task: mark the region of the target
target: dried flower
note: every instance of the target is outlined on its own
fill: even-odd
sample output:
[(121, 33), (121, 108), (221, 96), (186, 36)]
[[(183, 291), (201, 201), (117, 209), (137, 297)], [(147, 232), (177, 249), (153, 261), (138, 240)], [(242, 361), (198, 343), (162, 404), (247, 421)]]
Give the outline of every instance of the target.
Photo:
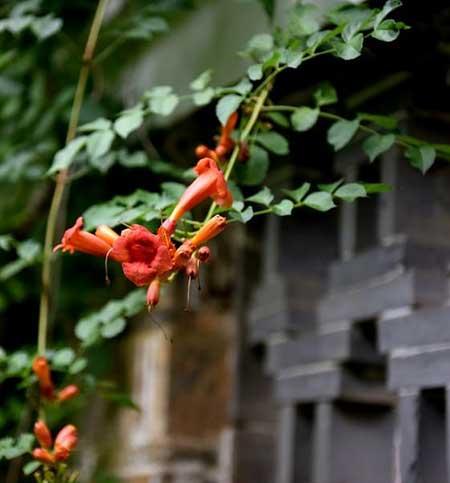
[(210, 259), (211, 253), (209, 247), (205, 246), (203, 246), (199, 248), (196, 253), (196, 256), (200, 262), (205, 263)]

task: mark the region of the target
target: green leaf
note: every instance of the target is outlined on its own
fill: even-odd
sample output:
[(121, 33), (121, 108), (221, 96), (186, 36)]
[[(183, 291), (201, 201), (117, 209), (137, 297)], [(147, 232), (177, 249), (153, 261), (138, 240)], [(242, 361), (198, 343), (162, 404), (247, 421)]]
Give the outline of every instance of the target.
[(119, 317), (108, 323), (102, 326), (100, 330), (101, 334), (104, 338), (112, 338), (120, 334), (125, 329), (126, 325), (126, 321), (123, 317)]
[(336, 103), (338, 99), (337, 94), (335, 89), (330, 82), (325, 81), (320, 83), (318, 87), (314, 93), (314, 98), (316, 102), (317, 106), (329, 105)]
[(75, 359), (75, 355), (74, 351), (70, 348), (66, 348), (57, 351), (52, 358), (52, 366), (59, 369), (68, 366), (73, 363)]
[(101, 224), (106, 224), (109, 226), (113, 227), (117, 225), (121, 222), (121, 214), (125, 211), (125, 207), (112, 203), (104, 203), (102, 204), (94, 205), (89, 208), (84, 212), (83, 216), (85, 224), (85, 229), (90, 230)]
[(200, 74), (197, 78), (190, 83), (190, 88), (195, 91), (203, 91), (209, 84), (211, 80), (212, 76), (212, 71), (213, 70), (209, 69)]
[(253, 81), (259, 80), (263, 77), (263, 73), (262, 64), (254, 64), (249, 67), (247, 71), (248, 77)]
[(299, 5), (293, 9), (289, 17), (288, 24), (288, 32), (295, 36), (303, 36), (310, 35), (316, 32), (320, 29), (319, 16), (320, 18), (320, 12), (316, 6), (312, 5)]
[(230, 94), (225, 96), (220, 99), (216, 106), (216, 114), (218, 118), (222, 125), (225, 125), (227, 121), (231, 114), (235, 112), (239, 107), (244, 97), (234, 94)]
[(148, 104), (151, 111), (156, 114), (167, 116), (171, 114), (179, 103), (179, 97), (175, 94), (171, 93), (163, 96), (152, 96), (149, 100)]
[(360, 56), (363, 45), (364, 37), (362, 33), (359, 33), (352, 38), (349, 42), (341, 42), (337, 41), (335, 44), (336, 54), (339, 58), (346, 60), (352, 60)]
[(101, 131), (110, 129), (113, 123), (109, 120), (104, 118), (99, 118), (94, 121), (83, 125), (78, 128), (78, 131), (82, 132)]
[(267, 118), (268, 118), (276, 124), (282, 127), (288, 128), (290, 124), (289, 125), (289, 121), (286, 117), (286, 116), (279, 112), (268, 112), (269, 113), (266, 113)]
[(143, 151), (138, 151), (131, 154), (125, 151), (119, 153), (118, 159), (119, 163), (123, 166), (130, 168), (139, 168), (148, 166), (149, 162), (146, 153)]
[(365, 152), (368, 156), (371, 162), (373, 162), (377, 156), (387, 151), (391, 148), (395, 141), (395, 136), (392, 134), (383, 135), (377, 134), (373, 134), (366, 139), (363, 143), (362, 146)]
[(137, 129), (142, 125), (144, 118), (143, 113), (141, 109), (135, 109), (127, 112), (117, 119), (114, 123), (114, 128), (117, 134), (123, 138), (126, 139), (130, 133)]
[(310, 189), (311, 185), (310, 183), (305, 182), (298, 188), (294, 190), (288, 190), (284, 189), (283, 192), (291, 198), (297, 203), (300, 203)]
[(272, 193), (268, 187), (263, 187), (259, 192), (252, 196), (246, 199), (248, 201), (264, 205), (265, 206), (269, 206), (272, 201), (274, 197)]
[(289, 216), (291, 213), (294, 207), (294, 205), (292, 201), (287, 199), (285, 199), (280, 202), (277, 204), (271, 206), (273, 213), (279, 216)]
[(26, 475), (30, 475), (33, 473), (42, 466), (42, 463), (38, 461), (31, 461), (27, 463), (26, 463), (23, 468), (23, 473)]
[(395, 129), (398, 123), (397, 119), (391, 116), (377, 115), (366, 113), (358, 113), (358, 118), (361, 120), (366, 120), (386, 129)]
[(341, 35), (345, 43), (349, 43), (359, 31), (360, 30), (362, 26), (362, 22), (360, 21), (354, 21), (349, 23), (344, 27), (344, 28)]
[(341, 179), (333, 183), (323, 184), (319, 184), (318, 186), (321, 191), (325, 191), (331, 194), (333, 194), (336, 189), (343, 183), (343, 179)]
[(376, 39), (382, 41), (387, 42), (391, 42), (396, 40), (400, 33), (400, 30), (397, 23), (393, 20), (385, 20), (379, 25), (377, 29), (372, 32), (371, 36)]
[(48, 171), (48, 174), (53, 174), (61, 170), (67, 169), (73, 161), (75, 157), (78, 153), (85, 145), (87, 140), (87, 136), (81, 136), (76, 138), (68, 144), (62, 149), (56, 153), (52, 165)]
[(9, 250), (14, 246), (15, 242), (14, 238), (10, 235), (0, 235), (0, 249), (5, 250), (5, 251)]
[(263, 55), (266, 54), (272, 50), (274, 45), (274, 41), (272, 35), (268, 34), (257, 34), (251, 38), (247, 45), (246, 52), (250, 55), (258, 59)]
[(405, 152), (406, 157), (410, 160), (410, 164), (414, 167), (418, 169), (424, 174), (429, 170), (434, 163), (436, 154), (435, 150), (432, 146), (428, 145), (423, 145), (419, 147), (410, 146)]
[(323, 212), (325, 212), (335, 207), (336, 206), (333, 201), (331, 193), (325, 192), (314, 192), (307, 196), (303, 203), (304, 205), (316, 210)]
[(352, 202), (358, 198), (366, 197), (367, 195), (366, 191), (363, 185), (356, 183), (349, 183), (340, 187), (334, 194), (334, 196), (348, 202)]
[(244, 96), (250, 92), (252, 88), (252, 84), (248, 79), (244, 77), (238, 83), (234, 85), (229, 87), (228, 90), (231, 90), (240, 95)]
[(99, 334), (100, 322), (97, 317), (89, 316), (80, 320), (75, 327), (75, 336), (82, 341), (93, 339)]
[(267, 151), (256, 145), (252, 145), (250, 148), (250, 157), (246, 162), (237, 164), (235, 167), (235, 173), (240, 184), (251, 186), (261, 184), (266, 177), (269, 166), (269, 157)]
[(59, 31), (62, 27), (63, 23), (61, 19), (57, 18), (50, 14), (46, 16), (37, 18), (34, 19), (31, 24), (31, 29), (38, 39), (43, 40), (53, 35)]
[(252, 219), (254, 215), (253, 207), (249, 206), (244, 210), (242, 211), (231, 211), (230, 213), (230, 217), (234, 220), (238, 221), (242, 223), (246, 223)]
[(273, 131), (268, 131), (270, 132), (259, 133), (256, 138), (256, 141), (259, 143), (269, 151), (279, 155), (285, 155), (289, 153), (289, 146), (288, 142), (282, 135), (278, 133)]
[(1, 439), (0, 442), (0, 459), (4, 458), (9, 460), (30, 452), (32, 448), (33, 444), (35, 440), (34, 435), (29, 433), (23, 433), (15, 440), (9, 437)]
[(340, 120), (334, 123), (329, 129), (327, 133), (327, 139), (328, 143), (332, 145), (335, 151), (337, 151), (341, 149), (350, 142), (359, 127), (359, 121), (360, 120), (356, 119), (352, 121), (346, 120)]
[(199, 106), (203, 106), (209, 104), (214, 97), (215, 95), (215, 91), (213, 88), (209, 87), (202, 91), (195, 92), (193, 95), (193, 101), (195, 105)]
[(308, 107), (300, 107), (294, 111), (291, 117), (291, 121), (293, 128), (297, 131), (301, 132), (306, 131), (313, 127), (317, 121), (319, 114), (319, 109), (315, 109)]
[(381, 183), (360, 183), (364, 188), (365, 189), (367, 194), (371, 194), (382, 193), (388, 192), (392, 190), (392, 187), (389, 185)]
[(379, 25), (388, 14), (392, 11), (398, 8), (403, 4), (400, 0), (388, 0), (385, 4), (382, 9), (377, 15), (375, 18), (374, 25), (374, 29), (377, 29)]
[(71, 366), (69, 367), (68, 372), (73, 375), (78, 374), (84, 370), (87, 366), (87, 359), (83, 358), (78, 358), (80, 359), (75, 360)]
[(303, 60), (304, 54), (303, 50), (298, 50), (298, 48), (288, 48), (283, 52), (282, 61), (289, 67), (294, 69), (300, 66)]
[(106, 154), (110, 149), (115, 136), (114, 132), (110, 130), (104, 130), (102, 131), (97, 131), (90, 135), (87, 140), (87, 152), (91, 159), (95, 159), (99, 158)]

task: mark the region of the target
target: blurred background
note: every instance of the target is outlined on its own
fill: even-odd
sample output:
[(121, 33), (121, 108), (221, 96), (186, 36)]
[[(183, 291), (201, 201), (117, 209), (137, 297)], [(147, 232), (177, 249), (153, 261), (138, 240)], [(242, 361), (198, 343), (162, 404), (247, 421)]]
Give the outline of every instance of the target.
[[(186, 482), (293, 483), (442, 483), (450, 481), (450, 424), (448, 420), (450, 373), (450, 319), (448, 277), (450, 246), (450, 170), (445, 162), (437, 163), (426, 177), (411, 168), (394, 149), (370, 166), (359, 146), (351, 146), (336, 156), (325, 141), (328, 124), (321, 120), (311, 132), (294, 134), (286, 129), (291, 154), (273, 157), (266, 184), (279, 188), (297, 186), (303, 182), (326, 183), (340, 179), (390, 183), (393, 191), (323, 214), (302, 209), (292, 217), (252, 221), (249, 225), (234, 224), (212, 247), (214, 258), (201, 274), (201, 290), (192, 290), (192, 311), (185, 312), (186, 284), (182, 280), (169, 286), (153, 316), (135, 309), (129, 298), (129, 319), (119, 337), (88, 347), (82, 354), (93, 374), (83, 379), (84, 395), (53, 416), (55, 423), (70, 418), (78, 423), (82, 440), (76, 458), (84, 482), (109, 483)], [(44, 175), (64, 139), (84, 45), (95, 7), (92, 1), (47, 0), (40, 2), (1, 2), (0, 13), (5, 18), (16, 8), (54, 14), (38, 33), (25, 31), (17, 36), (0, 28), (0, 232), (0, 325), (0, 365), (6, 353), (15, 355), (14, 362), (0, 367), (0, 436), (13, 435), (30, 424), (19, 379), (35, 349), (40, 285), (40, 252), (53, 185)], [(111, 118), (119, 111), (136, 103), (144, 91), (156, 85), (172, 85), (177, 92), (187, 92), (191, 80), (210, 67), (219, 86), (237, 81), (249, 64), (237, 54), (254, 34), (271, 31), (273, 24), (289, 22), (287, 10), (292, 1), (222, 0), (110, 0), (98, 48), (100, 60), (94, 67), (80, 123), (102, 117)], [(410, 133), (437, 143), (449, 143), (450, 103), (450, 8), (447, 1), (423, 2), (408, 0), (395, 16), (412, 27), (392, 43), (368, 43), (361, 57), (349, 63), (328, 56), (281, 75), (272, 97), (278, 104), (302, 105), (321, 80), (331, 81), (340, 95), (336, 110), (348, 118), (359, 112), (395, 114)], [(93, 167), (72, 184), (65, 203), (60, 231), (93, 205), (140, 190), (157, 191), (163, 181), (184, 182), (184, 172), (193, 165), (196, 145), (209, 142), (218, 131), (213, 105), (202, 108), (180, 107), (169, 118), (153, 119), (127, 143), (128, 155), (106, 170)], [(52, 349), (77, 345), (76, 325), (110, 301), (124, 298), (133, 288), (116, 267), (110, 266), (111, 286), (105, 285), (103, 261), (78, 255), (58, 257), (58, 282), (50, 330)], [(29, 481), (21, 473), (20, 462), (0, 461), (0, 482)], [(74, 363), (74, 356), (66, 352), (59, 364)], [(54, 19), (62, 19), (62, 28), (53, 36)], [(273, 7), (273, 20), (266, 14)]]

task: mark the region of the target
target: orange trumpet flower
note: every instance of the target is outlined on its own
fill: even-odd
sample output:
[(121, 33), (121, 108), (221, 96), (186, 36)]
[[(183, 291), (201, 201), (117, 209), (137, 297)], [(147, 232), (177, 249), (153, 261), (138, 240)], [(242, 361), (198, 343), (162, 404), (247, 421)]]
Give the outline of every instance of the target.
[(184, 192), (175, 208), (169, 218), (164, 222), (163, 226), (169, 233), (173, 233), (177, 222), (185, 213), (193, 208), (209, 197), (211, 197), (218, 205), (227, 207), (231, 206), (233, 199), (231, 193), (228, 188), (227, 183), (222, 172), (212, 158), (201, 158), (194, 169), (198, 176)]

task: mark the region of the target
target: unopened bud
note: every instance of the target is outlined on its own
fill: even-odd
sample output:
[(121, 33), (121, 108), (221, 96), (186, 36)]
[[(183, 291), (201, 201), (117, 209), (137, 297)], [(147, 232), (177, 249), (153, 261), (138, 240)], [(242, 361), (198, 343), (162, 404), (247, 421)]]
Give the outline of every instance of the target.
[(56, 437), (54, 446), (55, 450), (55, 458), (59, 461), (66, 460), (72, 450), (76, 447), (78, 440), (77, 430), (75, 426), (69, 424), (62, 428)]
[(61, 390), (59, 392), (57, 397), (60, 402), (66, 401), (71, 399), (75, 397), (79, 394), (80, 391), (77, 385), (72, 384), (67, 386)]
[(198, 145), (195, 150), (195, 154), (198, 159), (209, 156), (210, 149), (205, 145)]
[(198, 274), (198, 261), (196, 257), (192, 256), (189, 260), (186, 266), (185, 272), (188, 277), (193, 279), (197, 278)]
[(106, 225), (99, 225), (96, 230), (95, 235), (107, 243), (108, 243), (108, 245), (112, 246), (114, 242), (119, 236), (116, 232)]
[(208, 261), (210, 259), (211, 253), (209, 247), (205, 246), (201, 246), (196, 253), (196, 256), (200, 262), (204, 263)]
[(160, 293), (160, 282), (158, 279), (154, 279), (150, 284), (148, 288), (146, 301), (149, 308), (151, 308), (157, 305), (159, 301)]
[(44, 448), (50, 448), (53, 442), (52, 437), (50, 431), (44, 421), (38, 420), (34, 426), (34, 433), (40, 445)]
[(51, 377), (50, 369), (47, 360), (44, 356), (38, 356), (33, 360), (32, 368), (39, 382), (41, 396), (42, 396), (48, 399), (53, 399), (54, 395), (54, 386)]
[(222, 144), (220, 144), (216, 147), (215, 151), (218, 157), (221, 159), (225, 157), (228, 151), (226, 146)]

